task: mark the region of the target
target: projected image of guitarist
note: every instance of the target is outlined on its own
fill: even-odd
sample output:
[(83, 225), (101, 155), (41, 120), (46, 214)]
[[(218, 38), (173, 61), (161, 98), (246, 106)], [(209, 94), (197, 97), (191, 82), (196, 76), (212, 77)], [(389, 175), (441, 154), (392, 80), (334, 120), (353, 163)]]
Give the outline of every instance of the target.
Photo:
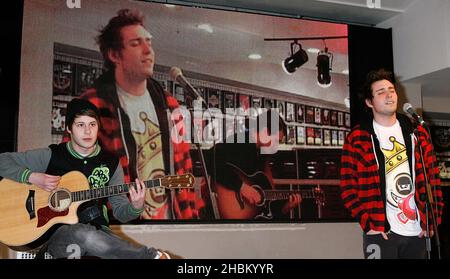
[(235, 135), (224, 143), (216, 144), (216, 188), (218, 196), (218, 205), (221, 217), (225, 219), (270, 219), (289, 218), (289, 212), (294, 208), (298, 207), (302, 200), (300, 193), (273, 190), (273, 183), (272, 172), (269, 165), (270, 154), (262, 154), (262, 148), (272, 146), (278, 147), (278, 143), (282, 141), (285, 135), (286, 125), (276, 110), (265, 110), (258, 115), (252, 126), (251, 120), (246, 121), (246, 136), (245, 143), (239, 143), (239, 135)]
[[(54, 225), (61, 224), (51, 235), (49, 241), (42, 246), (55, 258), (94, 256), (102, 258), (169, 258), (168, 254), (151, 247), (137, 246), (113, 234), (108, 226), (107, 201), (111, 206), (114, 217), (124, 223), (139, 217), (143, 211), (146, 188), (164, 186), (165, 179), (144, 182), (136, 179), (135, 183), (124, 185), (124, 174), (117, 157), (105, 151), (96, 141), (99, 128), (99, 111), (91, 102), (81, 99), (74, 99), (67, 105), (66, 127), (70, 135), (70, 142), (24, 152), (8, 153), (0, 153), (0, 242), (10, 246), (23, 246), (38, 239)], [(193, 182), (188, 176), (189, 185)], [(130, 199), (125, 195), (129, 192)]]

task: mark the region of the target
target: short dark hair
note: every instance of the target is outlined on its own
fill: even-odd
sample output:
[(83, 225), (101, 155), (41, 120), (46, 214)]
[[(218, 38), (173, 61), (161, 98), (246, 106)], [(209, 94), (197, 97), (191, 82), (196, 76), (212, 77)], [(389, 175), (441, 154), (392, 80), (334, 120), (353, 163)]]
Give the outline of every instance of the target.
[(395, 88), (395, 78), (394, 74), (390, 71), (389, 71), (382, 68), (381, 69), (375, 70), (370, 71), (366, 76), (366, 78), (359, 96), (362, 103), (363, 109), (365, 112), (372, 116), (373, 115), (373, 111), (368, 106), (367, 107), (366, 100), (372, 101), (373, 100), (372, 87), (373, 83), (378, 82), (376, 81), (386, 80), (390, 81), (394, 86)]
[(113, 70), (115, 67), (114, 63), (109, 59), (108, 54), (109, 50), (118, 51), (123, 49), (121, 30), (124, 27), (132, 25), (139, 25), (144, 26), (144, 16), (140, 11), (127, 9), (122, 9), (117, 12), (117, 16), (111, 18), (107, 25), (100, 30), (100, 34), (97, 36), (96, 41), (99, 46), (101, 52), (104, 60), (104, 66), (109, 70)]
[(368, 100), (372, 100), (374, 96), (373, 97), (372, 90), (372, 84), (378, 81), (384, 80), (388, 80), (389, 81), (395, 86), (395, 78), (392, 72), (384, 69), (377, 69), (379, 70), (374, 70), (369, 72), (366, 77), (366, 78), (361, 95), (362, 102), (363, 101)]

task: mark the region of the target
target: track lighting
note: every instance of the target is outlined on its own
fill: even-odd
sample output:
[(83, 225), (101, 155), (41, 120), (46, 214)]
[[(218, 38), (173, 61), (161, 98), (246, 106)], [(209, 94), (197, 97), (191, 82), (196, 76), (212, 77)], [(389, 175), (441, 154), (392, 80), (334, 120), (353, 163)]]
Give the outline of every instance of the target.
[[(291, 75), (298, 68), (304, 64), (308, 61), (308, 56), (306, 52), (302, 48), (301, 44), (300, 44), (296, 41), (292, 43), (291, 42), (290, 48), (291, 52), (291, 56), (283, 60), (282, 65), (283, 70), (288, 74)], [(296, 46), (299, 48), (294, 52), (294, 47)]]
[(318, 53), (317, 60), (317, 65), (318, 75), (317, 77), (318, 85), (324, 88), (330, 87), (332, 83), (331, 80), (331, 76), (330, 72), (332, 68), (332, 63), (333, 57), (332, 53), (328, 52), (328, 48), (326, 46), (324, 50), (325, 51), (321, 51)]

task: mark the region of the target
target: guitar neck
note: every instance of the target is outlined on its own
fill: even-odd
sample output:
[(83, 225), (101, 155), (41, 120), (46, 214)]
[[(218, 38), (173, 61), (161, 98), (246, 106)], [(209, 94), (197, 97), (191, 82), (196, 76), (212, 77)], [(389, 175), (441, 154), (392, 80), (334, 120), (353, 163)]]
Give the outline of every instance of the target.
[[(100, 188), (95, 189), (91, 189), (73, 192), (71, 193), (73, 202), (81, 201), (85, 201), (95, 199), (103, 198), (128, 193), (131, 187), (136, 188), (136, 182), (124, 184), (118, 185), (112, 185)], [(156, 179), (152, 180), (144, 181), (143, 182), (146, 188), (152, 188), (161, 186), (161, 179)]]
[(265, 198), (267, 200), (282, 200), (289, 199), (289, 196), (293, 194), (300, 194), (300, 196), (304, 199), (313, 198), (311, 199), (316, 198), (316, 196), (313, 190), (305, 189), (301, 189), (303, 190), (264, 190)]

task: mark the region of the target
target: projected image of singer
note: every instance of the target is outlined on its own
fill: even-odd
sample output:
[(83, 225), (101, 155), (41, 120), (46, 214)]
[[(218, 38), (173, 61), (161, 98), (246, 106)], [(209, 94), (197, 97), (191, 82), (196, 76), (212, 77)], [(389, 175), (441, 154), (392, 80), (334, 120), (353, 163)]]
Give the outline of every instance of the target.
[[(440, 223), (443, 205), (439, 174), (429, 134), (423, 126), (418, 125), (414, 134), (414, 127), (409, 118), (402, 114), (397, 113), (398, 98), (392, 73), (384, 70), (369, 72), (361, 97), (366, 106), (367, 114), (351, 132), (345, 141), (341, 161), (341, 196), (345, 205), (349, 210), (354, 218), (358, 220), (363, 231), (363, 246), (365, 258), (426, 258), (426, 241), (424, 235), (426, 230), (425, 202), (420, 197), (427, 192), (420, 158), (419, 142), (423, 150), (423, 157), (428, 180), (433, 190), (433, 195), (437, 204), (437, 222)], [(430, 236), (433, 229), (430, 222)]]
[[(123, 9), (105, 25), (96, 39), (102, 54), (107, 71), (96, 81), (93, 88), (87, 90), (81, 97), (91, 101), (100, 111), (101, 128), (99, 132), (100, 143), (105, 149), (118, 155), (124, 171), (126, 181), (132, 181), (136, 178), (143, 180), (153, 179), (168, 174), (183, 174), (192, 170), (192, 164), (189, 145), (184, 142), (172, 141), (170, 135), (170, 127), (179, 127), (182, 119), (171, 115), (174, 110), (179, 106), (177, 101), (169, 92), (165, 92), (161, 85), (152, 78), (155, 60), (155, 55), (152, 45), (152, 36), (145, 27), (143, 15), (138, 11)], [(142, 219), (190, 219), (199, 217), (199, 211), (203, 206), (202, 201), (195, 199), (194, 191), (182, 190), (172, 194), (162, 189), (148, 190), (145, 201), (145, 210), (142, 215)]]

